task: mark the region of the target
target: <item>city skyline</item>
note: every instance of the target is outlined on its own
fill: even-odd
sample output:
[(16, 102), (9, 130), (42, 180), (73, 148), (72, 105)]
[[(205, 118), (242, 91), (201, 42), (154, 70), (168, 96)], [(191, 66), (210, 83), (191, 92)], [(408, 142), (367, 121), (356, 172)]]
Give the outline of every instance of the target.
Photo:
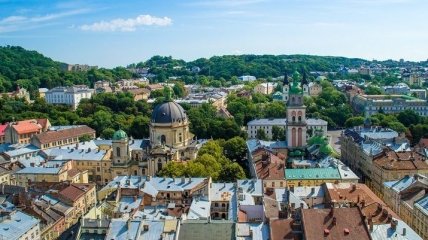
[(242, 54), (301, 54), (354, 57), (371, 60), (402, 59), (416, 61), (426, 61), (428, 33), (421, 31), (428, 19), (423, 10), (428, 7), (428, 3), (420, 0), (378, 0), (374, 1), (338, 0), (326, 2), (317, 0), (291, 1), (262, 0), (168, 1), (161, 3), (154, 1), (128, 1), (118, 3), (114, 1), (46, 1), (42, 6), (36, 1), (20, 1), (0, 0), (0, 45), (18, 45), (28, 49), (35, 50), (55, 60), (63, 62), (96, 65), (107, 67), (121, 66), (146, 60), (154, 55), (161, 55), (188, 60), (217, 55)]

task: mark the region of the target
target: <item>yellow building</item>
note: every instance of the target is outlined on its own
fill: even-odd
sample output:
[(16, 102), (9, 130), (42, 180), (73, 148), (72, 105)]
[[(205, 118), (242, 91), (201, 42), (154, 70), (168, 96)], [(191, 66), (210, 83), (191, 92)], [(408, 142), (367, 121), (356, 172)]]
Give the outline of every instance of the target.
[(72, 214), (71, 212), (72, 219), (74, 223), (78, 221), (78, 219), (86, 213), (95, 206), (97, 201), (96, 194), (96, 189), (95, 184), (90, 183), (86, 184), (71, 184), (67, 187), (62, 190), (58, 193), (58, 197), (65, 203), (73, 207)]
[(88, 171), (84, 170), (80, 171), (73, 167), (73, 161), (50, 161), (41, 166), (32, 166), (26, 167), (18, 171), (14, 174), (15, 176), (16, 185), (24, 187), (28, 187), (31, 183), (44, 182), (49, 182), (53, 183), (58, 182), (69, 181), (72, 183), (88, 183)]
[(414, 206), (414, 216), (412, 228), (424, 239), (428, 239), (428, 194), (422, 198), (415, 203)]
[(371, 181), (371, 188), (373, 192), (382, 198), (383, 188), (384, 182), (402, 179), (406, 176), (414, 176), (415, 174), (419, 174), (428, 175), (428, 164), (426, 164), (426, 157), (419, 153), (413, 150), (411, 151), (396, 152), (392, 150), (385, 150), (381, 153), (374, 157), (373, 161)]

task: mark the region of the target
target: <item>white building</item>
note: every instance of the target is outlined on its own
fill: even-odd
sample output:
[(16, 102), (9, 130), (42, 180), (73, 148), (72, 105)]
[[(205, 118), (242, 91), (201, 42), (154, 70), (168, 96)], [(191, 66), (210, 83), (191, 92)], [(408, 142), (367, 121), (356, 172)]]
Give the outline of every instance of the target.
[(0, 233), (1, 239), (6, 239), (13, 240), (17, 239), (28, 240), (28, 239), (37, 240), (41, 239), (41, 234), (39, 220), (35, 218), (20, 211), (15, 211), (7, 215), (0, 218)]
[(46, 102), (50, 104), (62, 104), (69, 105), (73, 107), (75, 110), (82, 99), (87, 99), (91, 98), (94, 92), (94, 89), (90, 89), (88, 86), (84, 85), (74, 85), (76, 86), (68, 87), (56, 87), (52, 89), (49, 90), (45, 95)]
[(255, 81), (256, 79), (256, 77), (255, 76), (246, 75), (238, 77), (239, 80), (244, 81)]
[[(281, 128), (286, 129), (287, 125), (287, 119), (285, 118), (268, 119), (264, 118), (265, 119), (256, 119), (248, 122), (247, 126), (247, 130), (248, 138), (256, 138), (257, 132), (260, 129), (265, 131), (266, 135), (269, 139), (272, 139), (272, 127), (277, 126)], [(308, 131), (307, 136), (308, 139), (314, 135), (317, 131), (322, 132), (322, 136), (326, 136), (327, 132), (327, 122), (321, 119), (315, 119), (309, 118), (311, 119), (306, 119)]]

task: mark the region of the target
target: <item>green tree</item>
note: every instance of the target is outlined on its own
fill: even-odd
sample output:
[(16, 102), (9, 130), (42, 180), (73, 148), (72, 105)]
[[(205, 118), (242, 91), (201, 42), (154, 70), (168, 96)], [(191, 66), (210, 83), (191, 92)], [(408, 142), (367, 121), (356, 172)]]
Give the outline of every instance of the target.
[(225, 156), (229, 159), (234, 160), (241, 161), (245, 158), (247, 150), (246, 141), (241, 137), (237, 136), (230, 139), (226, 141), (223, 145)]
[(84, 135), (80, 137), (79, 140), (81, 142), (85, 142), (89, 141), (93, 139), (92, 136), (88, 135)]
[(399, 113), (397, 116), (398, 121), (400, 121), (404, 126), (408, 127), (413, 124), (414, 125), (415, 125), (421, 122), (421, 117), (417, 113), (412, 110), (407, 109)]
[(281, 127), (277, 126), (273, 126), (272, 129), (272, 140), (279, 141), (284, 141), (286, 138), (285, 133), (285, 129)]
[(389, 122), (388, 125), (388, 127), (398, 132), (399, 133), (405, 133), (407, 129), (402, 123), (398, 122)]
[(358, 117), (352, 117), (347, 119), (345, 123), (345, 126), (349, 128), (349, 127), (360, 126), (364, 124), (365, 118), (361, 116), (356, 116)]
[(256, 138), (260, 140), (269, 140), (267, 136), (265, 131), (262, 129), (257, 129)]
[(111, 128), (107, 128), (103, 130), (100, 136), (101, 138), (106, 139), (110, 139), (112, 138), (115, 131), (115, 129)]

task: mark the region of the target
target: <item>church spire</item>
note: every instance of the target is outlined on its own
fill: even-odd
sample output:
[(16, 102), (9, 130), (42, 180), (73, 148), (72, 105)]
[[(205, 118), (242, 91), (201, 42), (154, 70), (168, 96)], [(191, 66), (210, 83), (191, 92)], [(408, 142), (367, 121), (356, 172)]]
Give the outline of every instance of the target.
[(303, 72), (303, 77), (301, 82), (302, 86), (305, 85), (309, 84), (308, 83), (306, 71), (304, 69), (302, 70)]
[(287, 72), (288, 71), (284, 71), (284, 74), (283, 85), (288, 85), (289, 83)]

